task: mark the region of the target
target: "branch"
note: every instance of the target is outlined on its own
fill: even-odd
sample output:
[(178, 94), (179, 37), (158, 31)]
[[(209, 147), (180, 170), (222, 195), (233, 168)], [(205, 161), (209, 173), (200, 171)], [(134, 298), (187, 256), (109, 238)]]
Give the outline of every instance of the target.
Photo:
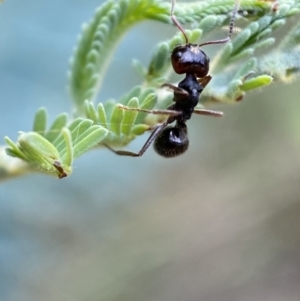
[[(172, 100), (172, 95), (159, 87), (168, 80), (173, 71), (170, 62), (170, 53), (175, 45), (185, 42), (181, 34), (159, 44), (155, 49), (148, 67), (135, 60), (134, 67), (141, 77), (141, 85), (133, 89), (117, 101), (113, 100), (96, 104), (95, 100), (99, 92), (102, 81), (118, 43), (129, 29), (139, 22), (148, 19), (170, 24), (170, 2), (155, 0), (108, 0), (105, 4), (98, 8), (92, 20), (84, 26), (71, 60), (69, 75), (69, 87), (71, 98), (75, 106), (77, 118), (72, 119), (65, 113), (60, 114), (47, 129), (47, 111), (41, 108), (36, 114), (32, 131), (27, 133), (21, 132), (17, 142), (5, 137), (7, 145), (6, 155), (0, 147), (0, 178), (5, 179), (28, 172), (37, 171), (63, 178), (71, 173), (74, 159), (91, 149), (104, 144), (121, 147), (126, 145), (136, 137), (151, 129), (155, 125), (162, 121), (164, 117), (133, 111), (122, 110), (120, 104), (133, 108), (151, 109), (155, 108), (166, 108)], [(258, 0), (241, 0), (237, 25), (241, 29), (232, 41), (223, 46), (217, 45), (220, 50), (211, 62), (210, 72), (213, 78), (201, 96), (201, 106), (209, 102), (234, 103), (242, 99), (248, 91), (257, 89), (268, 85), (273, 81), (286, 83), (298, 78), (300, 69), (300, 25), (299, 21), (279, 44), (275, 47), (273, 33), (276, 29), (285, 25), (288, 19), (298, 21), (290, 17), (300, 13), (300, 0), (278, 0), (276, 6), (274, 1)], [(199, 2), (177, 4), (175, 13), (181, 24), (192, 24), (193, 30), (187, 30), (189, 41), (195, 43), (206, 39), (206, 34), (229, 24), (230, 15), (234, 6), (234, 0), (208, 0)], [(268, 50), (268, 54), (256, 55), (256, 50), (264, 47)]]

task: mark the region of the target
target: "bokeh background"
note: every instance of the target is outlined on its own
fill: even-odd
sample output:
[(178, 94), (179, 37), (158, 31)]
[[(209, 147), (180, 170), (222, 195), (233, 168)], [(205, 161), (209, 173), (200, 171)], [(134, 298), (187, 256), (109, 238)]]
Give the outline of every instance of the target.
[[(226, 117), (221, 119), (195, 117), (189, 122), (190, 150), (183, 156), (170, 160), (159, 158), (151, 148), (141, 159), (118, 157), (106, 150), (92, 151), (75, 162), (75, 170), (71, 177), (61, 180), (38, 174), (34, 174), (1, 183), (0, 192), (0, 301), (7, 301), (141, 301), (197, 301), (249, 301), (300, 301), (300, 122), (299, 81), (291, 85), (274, 84), (262, 92), (249, 94), (243, 102), (232, 106), (224, 106)], [(71, 104), (66, 89), (66, 76), (69, 59), (82, 23), (90, 19), (95, 9), (102, 1), (56, 0), (7, 0), (0, 7), (0, 137), (7, 135), (16, 140), (18, 130), (30, 130), (34, 114), (39, 107), (46, 106), (51, 118), (64, 111), (71, 112)], [(130, 31), (118, 49), (99, 96), (99, 100), (120, 96), (140, 81), (130, 66), (132, 58), (138, 58), (147, 65), (155, 43), (171, 36), (176, 31), (165, 25), (152, 22), (144, 22)], [(133, 142), (128, 148), (138, 150), (145, 140), (145, 136)]]

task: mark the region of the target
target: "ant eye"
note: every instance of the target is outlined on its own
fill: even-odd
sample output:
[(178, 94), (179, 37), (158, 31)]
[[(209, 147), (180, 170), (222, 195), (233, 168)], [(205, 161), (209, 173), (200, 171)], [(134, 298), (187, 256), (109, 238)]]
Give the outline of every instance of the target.
[(189, 143), (189, 142), (187, 134), (187, 129), (186, 125), (180, 125), (180, 127), (173, 127), (171, 126), (164, 129), (161, 133), (156, 139), (154, 143), (154, 148), (157, 153), (162, 156), (168, 158), (174, 157), (179, 155), (183, 153), (188, 149)]
[(182, 53), (183, 52), (179, 51), (173, 54), (176, 59), (180, 59), (182, 57)]
[(171, 58), (177, 59), (181, 58), (182, 54), (182, 53), (181, 49), (184, 48), (180, 45), (178, 46), (176, 46), (173, 50), (171, 54)]

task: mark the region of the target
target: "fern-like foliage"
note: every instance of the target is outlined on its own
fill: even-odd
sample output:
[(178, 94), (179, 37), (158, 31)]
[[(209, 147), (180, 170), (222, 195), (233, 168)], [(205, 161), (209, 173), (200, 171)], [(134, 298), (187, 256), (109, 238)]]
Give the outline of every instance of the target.
[(11, 156), (20, 158), (27, 162), (30, 167), (50, 174), (56, 174), (60, 178), (65, 177), (71, 173), (73, 160), (78, 157), (104, 139), (108, 135), (108, 130), (99, 125), (94, 124), (92, 120), (81, 118), (76, 118), (67, 126), (68, 121), (67, 114), (63, 113), (56, 118), (48, 130), (46, 129), (47, 117), (46, 110), (42, 108), (36, 113), (32, 132), (25, 133), (21, 132), (17, 143), (15, 143), (5, 136), (6, 143), (10, 146), (7, 150), (7, 154)]
[(142, 92), (142, 87), (135, 87), (130, 93), (126, 95), (117, 103), (111, 100), (103, 104), (99, 103), (96, 108), (92, 102), (86, 101), (84, 105), (85, 111), (85, 115), (95, 123), (100, 125), (108, 131), (108, 135), (104, 139), (102, 143), (119, 147), (126, 145), (137, 136), (142, 134), (146, 131), (151, 129), (150, 125), (143, 123), (146, 113), (134, 111), (123, 110), (123, 106), (131, 108), (139, 108), (151, 110), (156, 104), (157, 98), (155, 91), (152, 89), (147, 89)]
[[(77, 119), (70, 119), (65, 112), (56, 118), (48, 130), (46, 126), (47, 114), (44, 108), (36, 113), (32, 132), (21, 132), (17, 143), (5, 137), (8, 147), (5, 152), (10, 156), (21, 159), (18, 172), (17, 163), (13, 169), (9, 167), (8, 158), (0, 151), (0, 176), (4, 179), (24, 172), (37, 170), (63, 178), (71, 173), (73, 160), (92, 148), (104, 145), (120, 147), (125, 146), (137, 136), (151, 129), (165, 117), (133, 111), (124, 110), (124, 107), (149, 109), (155, 108), (166, 108), (172, 100), (172, 94), (160, 88), (163, 83), (168, 82), (172, 71), (170, 60), (170, 54), (175, 45), (184, 43), (181, 33), (159, 44), (154, 49), (150, 63), (147, 68), (135, 59), (133, 66), (141, 77), (141, 85), (134, 88), (120, 99), (97, 103), (96, 100), (102, 81), (118, 43), (130, 28), (143, 20), (150, 19), (165, 23), (171, 24), (169, 15), (171, 7), (170, 1), (150, 0), (109, 0), (97, 9), (92, 19), (84, 25), (71, 59), (68, 80), (69, 91), (76, 110)], [(199, 106), (203, 106), (210, 102), (233, 103), (242, 99), (246, 92), (269, 85), (273, 81), (286, 83), (293, 80), (300, 74), (300, 23), (292, 16), (299, 15), (300, 7), (300, 0), (241, 0), (236, 26), (241, 30), (231, 41), (224, 46), (216, 45), (220, 50), (211, 61), (210, 70), (213, 79), (202, 93)], [(191, 26), (191, 30), (186, 31), (190, 43), (198, 43), (208, 39), (206, 35), (218, 28), (227, 27), (236, 0), (207, 0), (184, 3), (177, 3), (175, 13), (179, 21), (186, 27)], [(288, 18), (296, 24), (274, 48), (275, 39), (272, 33), (287, 22)], [(256, 49), (267, 49), (267, 54), (257, 54)]]
[(152, 0), (143, 1), (139, 0), (122, 0), (118, 1), (110, 0), (98, 9), (97, 8), (95, 15), (89, 23), (83, 25), (82, 33), (81, 33), (77, 47), (71, 60), (71, 66), (69, 74), (69, 87), (72, 98), (79, 111), (82, 110), (85, 100), (94, 101), (100, 88), (103, 77), (116, 47), (123, 36), (130, 27), (139, 22), (146, 19), (154, 19), (164, 21), (168, 21), (169, 6), (165, 3)]

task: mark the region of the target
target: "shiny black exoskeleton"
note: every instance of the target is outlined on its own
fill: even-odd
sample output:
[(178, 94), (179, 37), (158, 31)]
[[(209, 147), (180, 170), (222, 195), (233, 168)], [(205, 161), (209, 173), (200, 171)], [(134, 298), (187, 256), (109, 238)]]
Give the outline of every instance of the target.
[(191, 73), (187, 73), (184, 79), (177, 85), (181, 92), (174, 91), (174, 96), (173, 100), (175, 103), (170, 106), (169, 109), (174, 110), (181, 112), (181, 114), (175, 119), (180, 120), (185, 120), (185, 121), (190, 119), (195, 108), (198, 103), (200, 95), (203, 90), (203, 88), (198, 81), (195, 75)]
[[(186, 121), (190, 119), (198, 103), (200, 95), (204, 88), (199, 83), (194, 73), (187, 73), (185, 77), (178, 85), (178, 87), (174, 87), (174, 97), (173, 99), (174, 103), (167, 109), (181, 113), (179, 115), (171, 116), (167, 119), (166, 123), (168, 124), (176, 122), (175, 126), (169, 126), (163, 129), (160, 134), (158, 134), (154, 142), (154, 148), (157, 153), (165, 157), (173, 157), (182, 154), (188, 149), (189, 143)], [(169, 84), (168, 86), (172, 88)]]
[[(172, 0), (171, 15), (171, 19), (175, 25), (182, 33), (186, 42), (184, 45), (179, 45), (174, 48), (171, 55), (171, 60), (174, 71), (178, 74), (185, 74), (185, 78), (176, 86), (169, 84), (162, 85), (171, 89), (174, 93), (173, 99), (174, 103), (165, 110), (147, 110), (136, 108), (131, 108), (120, 106), (123, 110), (133, 110), (155, 114), (169, 115), (168, 119), (163, 123), (157, 126), (153, 131), (141, 149), (138, 153), (120, 150), (116, 151), (107, 146), (114, 152), (119, 155), (131, 156), (135, 157), (142, 156), (149, 146), (154, 142), (154, 149), (160, 155), (168, 158), (177, 156), (183, 153), (187, 150), (189, 145), (188, 132), (186, 121), (190, 119), (193, 113), (203, 115), (214, 116), (218, 117), (223, 116), (222, 112), (203, 109), (196, 109), (199, 99), (201, 93), (212, 77), (208, 75), (209, 69), (209, 57), (199, 48), (205, 45), (214, 44), (221, 44), (230, 41), (230, 37), (232, 32), (236, 13), (239, 5), (237, 0), (230, 24), (228, 38), (211, 41), (200, 44), (192, 44), (188, 42), (187, 35), (174, 14), (175, 4), (175, 0)], [(176, 125), (171, 125), (174, 121)]]

